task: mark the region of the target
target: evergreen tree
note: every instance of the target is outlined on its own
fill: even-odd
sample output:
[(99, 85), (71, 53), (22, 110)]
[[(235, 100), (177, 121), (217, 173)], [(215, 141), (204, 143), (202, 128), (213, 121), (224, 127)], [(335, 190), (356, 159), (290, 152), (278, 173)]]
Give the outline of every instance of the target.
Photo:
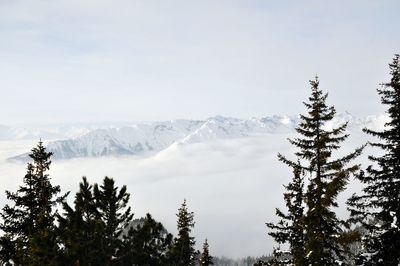
[(205, 266), (214, 265), (213, 261), (213, 257), (209, 254), (209, 245), (207, 240), (207, 238), (203, 244), (203, 248), (200, 259), (200, 265)]
[(371, 146), (376, 147), (382, 150), (384, 154), (380, 156), (368, 156), (373, 165), (369, 166), (364, 174), (359, 176), (359, 180), (365, 185), (362, 195), (353, 195), (349, 202), (350, 209), (353, 221), (361, 223), (369, 233), (364, 238), (365, 253), (360, 257), (359, 264), (366, 265), (400, 265), (400, 68), (399, 55), (395, 55), (393, 62), (389, 65), (391, 78), (389, 82), (382, 84), (382, 88), (378, 90), (382, 103), (388, 107), (387, 112), (391, 122), (386, 123), (382, 131), (376, 131), (368, 129), (363, 129), (366, 133), (378, 138), (381, 142), (370, 143)]
[[(348, 137), (346, 132), (347, 122), (335, 128), (328, 128), (326, 124), (333, 119), (335, 114), (335, 108), (326, 106), (327, 94), (323, 93), (319, 86), (318, 78), (311, 82), (311, 95), (308, 102), (304, 104), (308, 110), (307, 115), (300, 115), (300, 123), (296, 130), (301, 137), (289, 140), (298, 150), (295, 154), (298, 162), (287, 159), (284, 155), (279, 155), (280, 160), (297, 171), (307, 173), (309, 180), (304, 195), (296, 194), (292, 197), (298, 200), (302, 196), (306, 207), (303, 219), (299, 218), (301, 211), (299, 202), (292, 206), (300, 208), (289, 212), (289, 216), (294, 215), (304, 223), (304, 251), (300, 248), (298, 252), (305, 255), (304, 259), (307, 265), (339, 265), (344, 258), (344, 251), (340, 243), (340, 236), (343, 231), (342, 221), (338, 219), (333, 209), (337, 204), (336, 199), (339, 193), (344, 190), (350, 176), (360, 168), (357, 164), (346, 168), (347, 164), (361, 153), (362, 147), (341, 158), (333, 158), (332, 153), (340, 148), (340, 144)], [(274, 235), (285, 240), (284, 229), (280, 235)], [(281, 225), (283, 229), (288, 226), (287, 219), (282, 219), (286, 221)], [(296, 231), (300, 232), (303, 228), (299, 227)], [(290, 239), (288, 243), (292, 242), (296, 239)], [(296, 237), (303, 238), (296, 233)], [(285, 218), (283, 213), (280, 218)]]
[(120, 259), (121, 265), (131, 265), (154, 266), (161, 266), (167, 264), (166, 255), (168, 250), (172, 242), (172, 235), (167, 232), (161, 223), (155, 221), (150, 214), (146, 214), (146, 216), (143, 220), (143, 222), (135, 227), (131, 226), (127, 233), (123, 237), (123, 241), (121, 249), (117, 252)]
[(7, 199), (13, 202), (13, 206), (6, 205), (0, 215), (3, 221), (0, 225), (0, 229), (6, 233), (2, 236), (0, 241), (4, 243), (2, 250), (2, 259), (3, 263), (12, 262), (17, 265), (53, 265), (57, 256), (58, 248), (53, 222), (56, 214), (55, 209), (57, 205), (62, 203), (67, 195), (58, 196), (60, 190), (60, 186), (53, 186), (50, 182), (50, 178), (47, 172), (49, 169), (51, 162), (50, 158), (53, 153), (47, 152), (41, 141), (37, 145), (28, 156), (34, 161), (27, 164), (27, 173), (23, 179), (23, 185), (15, 192), (6, 191)]
[(105, 177), (101, 186), (95, 184), (91, 186), (84, 177), (80, 185), (80, 189), (77, 193), (75, 199), (75, 209), (71, 208), (67, 203), (63, 205), (65, 212), (63, 216), (59, 215), (59, 222), (58, 233), (64, 247), (62, 259), (69, 264), (82, 265), (121, 265), (121, 258), (118, 257), (119, 250), (123, 247), (122, 242), (123, 231), (129, 224), (132, 220), (131, 208), (127, 206), (130, 196), (125, 185), (119, 190), (112, 178)]
[(94, 184), (93, 191), (96, 207), (99, 213), (103, 228), (102, 231), (102, 237), (101, 250), (106, 257), (106, 265), (110, 265), (118, 261), (117, 252), (121, 245), (121, 239), (123, 231), (129, 224), (132, 220), (133, 216), (131, 212), (131, 208), (127, 206), (131, 195), (127, 191), (127, 186), (122, 186), (120, 190), (116, 187), (113, 178), (105, 177), (101, 186)]
[(196, 258), (197, 254), (194, 248), (195, 242), (194, 237), (190, 236), (191, 231), (195, 224), (194, 219), (194, 213), (188, 211), (186, 202), (186, 198), (180, 208), (179, 208), (177, 216), (178, 218), (177, 224), (178, 234), (174, 241), (174, 242), (169, 253), (169, 260), (171, 265), (180, 266), (191, 266), (196, 264)]
[(274, 259), (268, 264), (273, 265), (305, 265), (304, 235), (305, 230), (304, 225), (303, 189), (304, 184), (302, 172), (300, 165), (295, 165), (293, 173), (294, 175), (292, 180), (285, 188), (287, 192), (284, 195), (285, 204), (288, 210), (287, 214), (283, 213), (280, 209), (276, 208), (276, 214), (280, 219), (276, 224), (272, 223), (267, 223), (267, 227), (275, 231), (269, 232), (269, 233), (275, 240), (279, 244), (289, 243), (289, 252), (285, 252), (278, 249), (274, 249)]
[(92, 192), (93, 186), (88, 183), (86, 178), (84, 177), (79, 185), (80, 189), (76, 194), (74, 204), (74, 208), (70, 207), (67, 203), (63, 203), (64, 215), (58, 215), (59, 224), (57, 231), (63, 247), (61, 259), (65, 264), (72, 265), (102, 265), (107, 259), (106, 255), (101, 251), (102, 235), (104, 227), (98, 211), (95, 204), (95, 200)]

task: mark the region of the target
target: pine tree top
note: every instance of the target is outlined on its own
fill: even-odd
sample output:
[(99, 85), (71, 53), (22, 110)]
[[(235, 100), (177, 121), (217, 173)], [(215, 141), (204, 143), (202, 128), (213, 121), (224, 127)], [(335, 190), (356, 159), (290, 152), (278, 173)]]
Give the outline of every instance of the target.
[(189, 212), (187, 206), (186, 199), (184, 199), (184, 201), (181, 206), (178, 210), (177, 216), (178, 218), (177, 227), (179, 234), (184, 233), (188, 234), (191, 232), (191, 228), (194, 227), (195, 223), (194, 218), (194, 214), (193, 212)]

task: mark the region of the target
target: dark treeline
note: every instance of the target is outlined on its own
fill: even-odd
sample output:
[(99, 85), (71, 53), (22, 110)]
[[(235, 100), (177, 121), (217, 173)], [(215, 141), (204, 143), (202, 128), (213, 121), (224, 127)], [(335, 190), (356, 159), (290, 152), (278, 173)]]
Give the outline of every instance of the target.
[[(126, 186), (117, 187), (112, 178), (105, 177), (102, 184), (90, 184), (84, 176), (81, 181), (72, 206), (65, 201), (68, 194), (61, 194), (60, 186), (52, 186), (48, 172), (51, 162), (51, 152), (47, 152), (41, 141), (29, 154), (32, 160), (27, 167), (27, 172), (23, 179), (23, 183), (16, 192), (6, 191), (7, 199), (13, 203), (5, 206), (0, 214), (2, 219), (0, 226), (3, 233), (0, 239), (0, 265), (147, 265), (151, 266), (164, 265), (212, 265), (212, 257), (209, 252), (207, 239), (201, 252), (194, 249), (195, 241), (190, 232), (194, 226), (194, 214), (188, 210), (185, 199), (177, 214), (177, 223), (178, 235), (174, 237), (166, 231), (162, 224), (154, 220), (150, 214), (137, 221), (133, 222), (133, 213), (128, 205), (130, 197)], [(62, 211), (58, 211), (60, 206)]]
[[(29, 155), (32, 160), (28, 165), (22, 184), (15, 192), (6, 191), (6, 196), (10, 203), (4, 206), (0, 214), (0, 265), (172, 265), (182, 266), (199, 265), (293, 265), (297, 266), (362, 265), (400, 266), (400, 68), (399, 55), (395, 55), (390, 67), (390, 81), (383, 83), (378, 93), (390, 119), (382, 131), (364, 129), (364, 133), (377, 137), (379, 141), (366, 144), (343, 156), (336, 156), (347, 137), (347, 122), (331, 129), (325, 126), (335, 117), (336, 109), (326, 103), (328, 95), (321, 90), (318, 78), (310, 81), (311, 95), (305, 105), (306, 113), (300, 116), (300, 123), (296, 129), (298, 137), (288, 140), (297, 149), (293, 156), (278, 155), (278, 159), (292, 169), (292, 179), (285, 187), (284, 199), (286, 210), (275, 209), (278, 221), (266, 223), (270, 234), (277, 244), (271, 256), (258, 259), (248, 258), (238, 261), (211, 257), (207, 238), (203, 243), (201, 251), (195, 250), (195, 238), (190, 234), (195, 224), (193, 212), (189, 211), (185, 199), (177, 212), (177, 235), (173, 236), (149, 214), (139, 220), (133, 220), (133, 213), (129, 205), (130, 196), (126, 186), (118, 187), (112, 178), (105, 177), (101, 184), (91, 184), (84, 176), (71, 206), (65, 201), (69, 193), (62, 193), (60, 187), (52, 185), (47, 173), (50, 168), (52, 154), (39, 142)], [(357, 179), (364, 185), (361, 194), (354, 194), (347, 202), (350, 217), (344, 221), (335, 214), (338, 195), (345, 190), (352, 177)], [(366, 145), (381, 149), (382, 156), (369, 156), (372, 165), (365, 168), (353, 162), (363, 151)]]

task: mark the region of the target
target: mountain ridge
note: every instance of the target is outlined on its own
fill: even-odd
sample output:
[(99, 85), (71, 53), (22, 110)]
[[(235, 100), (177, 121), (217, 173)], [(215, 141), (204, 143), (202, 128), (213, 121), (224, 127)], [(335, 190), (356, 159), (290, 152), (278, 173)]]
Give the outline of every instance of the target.
[[(69, 138), (59, 140), (51, 141), (46, 145), (47, 149), (53, 153), (53, 159), (65, 159), (91, 157), (115, 156), (126, 155), (138, 155), (159, 152), (173, 145), (186, 145), (222, 139), (228, 139), (248, 137), (259, 135), (283, 133), (293, 133), (299, 121), (299, 116), (275, 115), (270, 115), (259, 118), (242, 119), (230, 117), (226, 117), (218, 115), (202, 120), (192, 120), (180, 119), (161, 122), (139, 123), (117, 127), (113, 126), (89, 129), (79, 128), (81, 133)], [(349, 122), (349, 131), (358, 130), (367, 127), (374, 129), (380, 129), (387, 121), (387, 115), (370, 116), (362, 118), (357, 118), (346, 112), (337, 115), (333, 121), (325, 126), (331, 128), (343, 123)], [(27, 160), (27, 153), (9, 158), (9, 160)]]

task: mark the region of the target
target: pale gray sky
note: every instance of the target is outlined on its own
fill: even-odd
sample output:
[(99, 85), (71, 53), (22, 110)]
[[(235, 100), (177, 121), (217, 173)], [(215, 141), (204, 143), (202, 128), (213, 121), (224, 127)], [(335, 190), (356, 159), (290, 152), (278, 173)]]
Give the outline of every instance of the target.
[(388, 64), (395, 53), (400, 53), (399, 15), (400, 1), (320, 1), (214, 0), (192, 1), (112, 0), (1, 0), (0, 5), (0, 124), (159, 120), (178, 118), (203, 118), (217, 114), (240, 117), (261, 116), (272, 113), (297, 114), (304, 110), (301, 102), (308, 97), (308, 81), (318, 72), (322, 88), (330, 92), (329, 103), (334, 104), (339, 112), (348, 111), (356, 115), (374, 114), (382, 111), (375, 88), (388, 78)]

